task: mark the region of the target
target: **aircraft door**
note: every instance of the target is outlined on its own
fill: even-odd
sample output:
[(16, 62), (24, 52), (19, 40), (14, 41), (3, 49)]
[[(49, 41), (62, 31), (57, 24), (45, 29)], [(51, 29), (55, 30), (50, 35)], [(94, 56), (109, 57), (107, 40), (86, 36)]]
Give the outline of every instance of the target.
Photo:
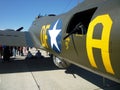
[(83, 64), (83, 65), (87, 62), (87, 58), (86, 45), (86, 36), (87, 30), (85, 26), (83, 24), (79, 23), (80, 24), (76, 25), (76, 30), (77, 28), (76, 33), (77, 34), (74, 34), (70, 37), (72, 37), (72, 40), (74, 47), (77, 57), (77, 63)]
[(86, 49), (86, 36), (87, 30), (85, 26), (80, 22), (73, 28), (75, 29), (73, 29), (69, 32), (67, 36), (64, 37), (65, 44), (66, 48), (67, 55), (70, 55), (66, 58), (71, 58), (69, 60), (73, 61), (74, 59), (74, 62), (78, 63), (82, 63), (83, 64), (87, 62), (87, 58), (86, 60), (87, 56)]

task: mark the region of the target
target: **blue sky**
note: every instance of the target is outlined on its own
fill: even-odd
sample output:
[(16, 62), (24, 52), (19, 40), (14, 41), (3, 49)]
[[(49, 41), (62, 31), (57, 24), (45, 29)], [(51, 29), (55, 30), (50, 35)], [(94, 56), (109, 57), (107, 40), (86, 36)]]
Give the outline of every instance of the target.
[(9, 29), (7, 28), (12, 29), (16, 29), (22, 26), (24, 27), (24, 31), (27, 31), (31, 25), (36, 16), (40, 14), (42, 15), (49, 14), (54, 14), (58, 15), (64, 13), (68, 11), (74, 7), (79, 3), (82, 1), (80, 0), (0, 0), (0, 30)]

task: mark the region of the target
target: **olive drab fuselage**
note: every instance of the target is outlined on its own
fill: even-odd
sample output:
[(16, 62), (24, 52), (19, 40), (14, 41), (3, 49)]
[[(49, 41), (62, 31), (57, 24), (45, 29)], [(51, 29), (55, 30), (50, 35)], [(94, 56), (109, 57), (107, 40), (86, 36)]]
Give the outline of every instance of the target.
[[(37, 18), (29, 29), (32, 35), (35, 40), (34, 42), (36, 47), (43, 49), (49, 52), (58, 57), (60, 57), (69, 62), (79, 66), (83, 68), (98, 74), (106, 77), (117, 82), (120, 82), (120, 66), (119, 62), (120, 58), (120, 37), (119, 39), (120, 33), (120, 25), (119, 27), (120, 21), (120, 1), (118, 0), (112, 1), (114, 0), (105, 0), (107, 1), (103, 1), (96, 3), (92, 3), (91, 5), (87, 5), (87, 1), (80, 4), (68, 12), (67, 13), (56, 16), (47, 16), (39, 18)], [(73, 31), (75, 28), (77, 24), (81, 23), (85, 28), (86, 29), (81, 29), (77, 31)], [(64, 38), (68, 35), (70, 35), (66, 38)]]

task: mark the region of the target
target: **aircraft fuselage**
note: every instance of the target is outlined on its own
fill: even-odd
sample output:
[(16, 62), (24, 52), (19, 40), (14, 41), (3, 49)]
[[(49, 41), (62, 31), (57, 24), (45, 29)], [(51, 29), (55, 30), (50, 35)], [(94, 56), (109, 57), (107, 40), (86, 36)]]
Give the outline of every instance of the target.
[[(119, 39), (120, 31), (120, 25), (119, 27), (120, 21), (120, 1), (118, 0), (112, 1), (114, 0), (107, 0), (105, 1), (101, 1), (101, 2), (89, 5), (83, 2), (83, 3), (77, 6), (67, 13), (56, 16), (45, 16), (40, 18), (36, 18), (29, 30), (30, 32), (33, 37), (35, 45), (37, 48), (41, 48), (49, 52), (58, 57), (62, 58), (67, 61), (74, 64), (93, 72), (106, 77), (112, 80), (116, 81), (120, 83), (120, 67), (119, 63), (120, 55), (120, 37)], [(80, 25), (77, 29), (77, 24), (78, 26), (80, 23)], [(68, 37), (65, 36), (69, 35), (68, 36)]]

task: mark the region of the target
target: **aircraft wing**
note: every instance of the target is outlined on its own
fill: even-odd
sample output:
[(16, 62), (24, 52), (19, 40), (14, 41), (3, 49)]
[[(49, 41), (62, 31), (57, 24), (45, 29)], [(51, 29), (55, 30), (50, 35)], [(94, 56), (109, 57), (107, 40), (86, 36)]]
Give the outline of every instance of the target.
[(13, 46), (24, 46), (33, 47), (34, 46), (33, 43), (32, 38), (29, 32), (20, 32), (16, 31), (4, 30), (5, 31), (0, 30), (0, 45)]

